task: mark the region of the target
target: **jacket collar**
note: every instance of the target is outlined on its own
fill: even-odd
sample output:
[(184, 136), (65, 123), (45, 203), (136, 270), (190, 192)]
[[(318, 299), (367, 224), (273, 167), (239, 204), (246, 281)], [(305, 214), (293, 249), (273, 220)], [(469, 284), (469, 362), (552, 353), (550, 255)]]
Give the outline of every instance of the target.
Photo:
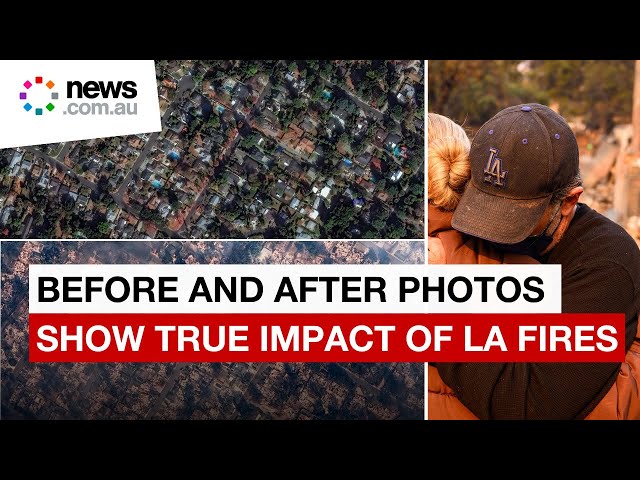
[(430, 204), (428, 206), (428, 235), (431, 236), (435, 235), (440, 232), (450, 230), (452, 229), (451, 220), (452, 222), (453, 211), (444, 211)]

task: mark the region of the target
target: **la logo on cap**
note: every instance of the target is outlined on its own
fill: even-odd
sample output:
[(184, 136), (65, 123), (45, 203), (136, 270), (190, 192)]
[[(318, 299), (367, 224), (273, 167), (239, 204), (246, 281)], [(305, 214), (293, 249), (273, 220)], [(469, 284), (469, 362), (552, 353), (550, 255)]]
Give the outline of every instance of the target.
[(484, 182), (491, 183), (495, 186), (503, 188), (505, 187), (505, 178), (508, 172), (502, 170), (502, 159), (497, 156), (498, 152), (497, 148), (491, 147), (489, 150), (490, 154), (484, 170)]

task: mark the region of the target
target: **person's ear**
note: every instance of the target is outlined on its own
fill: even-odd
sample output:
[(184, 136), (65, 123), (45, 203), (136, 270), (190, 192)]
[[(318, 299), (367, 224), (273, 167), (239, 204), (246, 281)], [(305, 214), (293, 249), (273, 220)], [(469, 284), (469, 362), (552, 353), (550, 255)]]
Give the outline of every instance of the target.
[(565, 216), (569, 215), (579, 200), (580, 196), (584, 191), (583, 187), (579, 186), (572, 189), (569, 194), (562, 203), (561, 208), (561, 215)]

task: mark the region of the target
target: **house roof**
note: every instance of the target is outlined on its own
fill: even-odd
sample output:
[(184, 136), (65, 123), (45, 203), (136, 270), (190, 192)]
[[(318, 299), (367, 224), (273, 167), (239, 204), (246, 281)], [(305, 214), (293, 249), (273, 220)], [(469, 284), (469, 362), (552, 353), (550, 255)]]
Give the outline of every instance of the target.
[(376, 130), (375, 136), (375, 140), (380, 143), (382, 143), (386, 137), (386, 135), (387, 135), (385, 130), (381, 128), (380, 128)]
[(309, 155), (314, 151), (315, 147), (315, 143), (310, 139), (306, 137), (301, 139), (296, 149), (297, 150), (301, 151)]
[(366, 167), (370, 162), (372, 158), (372, 157), (371, 153), (366, 152), (360, 155), (361, 156), (356, 157), (354, 161), (363, 167)]
[(282, 144), (287, 144), (291, 147), (294, 147), (302, 136), (304, 132), (297, 125), (291, 124), (288, 129), (283, 136), (281, 140)]
[(402, 139), (403, 138), (399, 135), (395, 133), (391, 133), (386, 137), (385, 144), (385, 145), (389, 146), (394, 145), (392, 144), (398, 145)]
[(375, 189), (375, 185), (370, 182), (367, 181), (362, 178), (358, 178), (356, 182), (358, 184), (363, 187), (366, 191), (373, 192)]

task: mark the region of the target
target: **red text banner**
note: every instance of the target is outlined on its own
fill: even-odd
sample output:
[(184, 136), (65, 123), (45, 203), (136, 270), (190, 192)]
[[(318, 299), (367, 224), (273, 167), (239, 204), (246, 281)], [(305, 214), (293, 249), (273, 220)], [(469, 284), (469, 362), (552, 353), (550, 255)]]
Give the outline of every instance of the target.
[(33, 362), (622, 362), (625, 355), (624, 314), (437, 314), (403, 313), (399, 314), (351, 313), (259, 313), (171, 314), (149, 313), (31, 313), (29, 317), (29, 359)]

